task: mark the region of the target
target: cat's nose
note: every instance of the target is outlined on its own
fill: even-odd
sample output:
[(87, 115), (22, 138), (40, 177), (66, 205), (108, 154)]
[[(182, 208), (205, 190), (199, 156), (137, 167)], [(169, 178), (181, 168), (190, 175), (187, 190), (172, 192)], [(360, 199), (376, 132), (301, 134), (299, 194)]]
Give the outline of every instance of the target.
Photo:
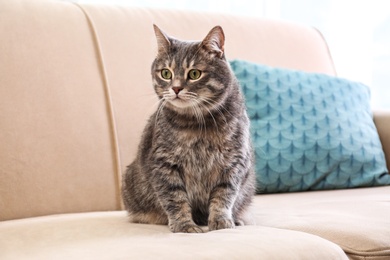
[(180, 94), (178, 93), (184, 89), (185, 88), (181, 87), (172, 87), (172, 89), (175, 93), (176, 95)]

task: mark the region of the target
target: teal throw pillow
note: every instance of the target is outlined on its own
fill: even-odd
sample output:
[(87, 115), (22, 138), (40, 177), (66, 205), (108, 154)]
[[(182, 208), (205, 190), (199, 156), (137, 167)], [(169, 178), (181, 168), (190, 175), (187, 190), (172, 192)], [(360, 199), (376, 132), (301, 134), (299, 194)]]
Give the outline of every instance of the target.
[(390, 176), (387, 169), (383, 151), (376, 128), (373, 122), (369, 101), (370, 97), (369, 89), (365, 85), (347, 80), (322, 74), (318, 74), (271, 67), (238, 60), (233, 60), (231, 66), (239, 81), (246, 100), (247, 109), (251, 122), (251, 135), (255, 153), (258, 193), (294, 192), (299, 191), (348, 188), (385, 185), (390, 184)]

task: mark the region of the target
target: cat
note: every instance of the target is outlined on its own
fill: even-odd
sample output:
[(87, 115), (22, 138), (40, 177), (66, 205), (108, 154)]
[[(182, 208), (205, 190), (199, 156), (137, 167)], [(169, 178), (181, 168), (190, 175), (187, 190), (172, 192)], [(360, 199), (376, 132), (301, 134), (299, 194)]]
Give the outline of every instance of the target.
[(209, 231), (230, 228), (246, 224), (246, 216), (255, 192), (255, 176), (253, 168), (253, 152), (250, 141), (249, 122), (239, 84), (233, 73), (225, 56), (224, 47), (225, 37), (221, 26), (214, 27), (202, 41), (182, 41), (169, 36), (154, 24), (154, 29), (158, 45), (157, 55), (152, 64), (151, 71), (154, 89), (160, 101), (158, 109), (150, 118), (143, 132), (136, 159), (129, 165), (123, 177), (122, 192), (124, 203), (132, 222), (168, 225), (172, 232), (196, 233), (205, 232), (200, 226), (208, 226)]

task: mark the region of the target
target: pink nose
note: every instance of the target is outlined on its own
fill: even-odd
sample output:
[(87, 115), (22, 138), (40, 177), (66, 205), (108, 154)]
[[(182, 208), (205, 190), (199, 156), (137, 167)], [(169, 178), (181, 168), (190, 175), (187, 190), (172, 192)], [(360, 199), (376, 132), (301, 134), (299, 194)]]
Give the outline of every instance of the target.
[(179, 92), (183, 90), (183, 87), (172, 87), (172, 89), (175, 93), (176, 95), (180, 93)]

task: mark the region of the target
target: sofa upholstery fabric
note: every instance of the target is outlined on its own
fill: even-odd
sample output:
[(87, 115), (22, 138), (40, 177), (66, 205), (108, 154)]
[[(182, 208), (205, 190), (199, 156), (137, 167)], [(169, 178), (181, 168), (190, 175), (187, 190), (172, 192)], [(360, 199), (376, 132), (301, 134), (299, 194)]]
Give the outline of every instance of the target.
[(263, 195), (256, 197), (255, 208), (256, 223), (260, 225), (269, 226), (285, 229), (304, 231), (327, 239), (341, 246), (348, 255), (350, 259), (376, 259), (381, 260), (390, 259), (390, 218), (386, 217), (390, 215), (390, 190), (388, 185), (383, 187), (357, 188), (357, 189), (291, 193)]
[(317, 236), (301, 232), (257, 226), (249, 226), (233, 229), (221, 230), (204, 234), (175, 234), (170, 232), (167, 226), (138, 224), (128, 224), (125, 212), (95, 212), (97, 213), (68, 214), (33, 218), (29, 220), (18, 220), (10, 221), (0, 226), (0, 242), (2, 246), (0, 253), (0, 258), (5, 260), (12, 259), (133, 259), (273, 259), (280, 259), (280, 254), (275, 254), (280, 250), (287, 250), (283, 253), (290, 259), (348, 259), (339, 246)]
[[(344, 259), (338, 245), (347, 253), (350, 259), (372, 259), (385, 260), (390, 258), (390, 244), (388, 240), (390, 236), (390, 221), (387, 217), (390, 213), (389, 187), (376, 187), (344, 190), (273, 194), (256, 196), (253, 207), (253, 219), (256, 225), (240, 227), (235, 230), (223, 230), (202, 234), (172, 234), (166, 226), (138, 224), (129, 224), (125, 211), (58, 215), (0, 222), (0, 243), (2, 247), (0, 259), (14, 259), (28, 256), (32, 259), (49, 259), (55, 256), (63, 259), (77, 256), (85, 258), (96, 256), (108, 259), (126, 258), (137, 259), (152, 259), (158, 256), (171, 259), (213, 259), (225, 257), (229, 259), (259, 259), (280, 259), (281, 255), (274, 252), (288, 250), (284, 256), (288, 259)], [(175, 256), (170, 255), (172, 246), (176, 246)], [(57, 252), (65, 252), (60, 257)]]

